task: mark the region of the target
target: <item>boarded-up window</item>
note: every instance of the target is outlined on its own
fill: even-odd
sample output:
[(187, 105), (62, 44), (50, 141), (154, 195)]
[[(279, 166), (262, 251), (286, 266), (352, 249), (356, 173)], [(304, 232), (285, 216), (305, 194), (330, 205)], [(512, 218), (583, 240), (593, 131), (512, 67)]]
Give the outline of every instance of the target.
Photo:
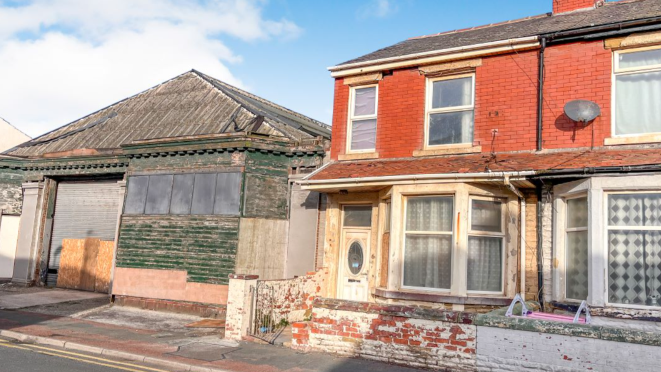
[(204, 215), (240, 215), (241, 173), (232, 172), (230, 173), (206, 173), (167, 175), (133, 176), (129, 177), (127, 196), (125, 206), (125, 214), (139, 214)]
[(125, 205), (125, 214), (140, 214), (144, 213), (149, 180), (149, 176), (135, 176), (129, 178), (127, 195)]

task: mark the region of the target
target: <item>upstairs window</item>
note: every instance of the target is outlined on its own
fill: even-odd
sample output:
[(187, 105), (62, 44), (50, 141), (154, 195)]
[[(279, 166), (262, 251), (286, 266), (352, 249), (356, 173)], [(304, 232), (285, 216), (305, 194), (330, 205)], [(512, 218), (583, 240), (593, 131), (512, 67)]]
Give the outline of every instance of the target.
[(426, 127), (426, 147), (432, 147), (442, 145), (473, 144), (474, 104), (474, 74), (431, 79), (428, 80), (426, 110), (427, 108)]
[(124, 213), (128, 215), (225, 215), (235, 216), (239, 215), (241, 186), (241, 173), (212, 173), (149, 175), (131, 176), (128, 180), (128, 190), (124, 209)]
[(377, 115), (378, 87), (375, 85), (371, 86), (367, 86), (351, 88), (350, 101), (350, 109), (348, 131), (348, 152), (371, 152), (375, 150), (376, 139)]
[(613, 134), (620, 136), (641, 135), (655, 133), (661, 133), (661, 86), (661, 49), (636, 50), (616, 52), (614, 66), (615, 75), (614, 100), (614, 117)]

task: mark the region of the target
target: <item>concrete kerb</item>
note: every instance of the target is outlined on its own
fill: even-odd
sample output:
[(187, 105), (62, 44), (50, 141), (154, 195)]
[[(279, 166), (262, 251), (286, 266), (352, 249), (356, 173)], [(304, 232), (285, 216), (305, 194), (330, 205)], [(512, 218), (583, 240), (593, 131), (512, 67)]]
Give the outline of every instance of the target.
[(110, 349), (106, 349), (75, 343), (45, 337), (29, 335), (17, 332), (5, 330), (0, 330), (0, 336), (16, 340), (21, 342), (58, 347), (65, 349), (86, 352), (93, 354), (119, 358), (127, 360), (147, 363), (164, 367), (173, 368), (186, 372), (232, 372), (227, 370), (200, 366), (177, 362), (173, 361), (120, 351)]

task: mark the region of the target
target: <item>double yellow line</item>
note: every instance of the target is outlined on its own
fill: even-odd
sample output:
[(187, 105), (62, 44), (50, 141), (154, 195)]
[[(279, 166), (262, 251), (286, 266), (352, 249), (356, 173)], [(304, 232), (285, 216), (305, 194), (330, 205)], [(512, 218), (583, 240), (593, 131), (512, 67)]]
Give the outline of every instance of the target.
[(10, 343), (5, 340), (0, 339), (0, 347), (19, 349), (46, 355), (58, 357), (73, 360), (84, 363), (103, 366), (125, 371), (138, 372), (169, 372), (164, 370), (147, 367), (130, 363), (116, 361), (108, 359), (52, 348), (30, 344), (20, 344)]

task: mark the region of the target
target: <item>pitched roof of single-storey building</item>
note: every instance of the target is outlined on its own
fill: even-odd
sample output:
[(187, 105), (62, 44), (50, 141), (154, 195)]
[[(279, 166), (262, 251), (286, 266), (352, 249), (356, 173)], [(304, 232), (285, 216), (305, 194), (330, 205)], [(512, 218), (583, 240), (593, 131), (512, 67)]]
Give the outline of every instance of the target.
[(133, 141), (186, 136), (243, 132), (252, 132), (282, 137), (295, 141), (318, 137), (330, 138), (330, 126), (254, 95), (197, 71), (192, 70), (131, 97), (125, 99), (4, 152), (8, 155), (34, 157), (48, 153), (72, 151), (78, 149), (116, 149)]
[(432, 35), (412, 38), (337, 65), (341, 66), (407, 56), (422, 53), (499, 41), (550, 34), (557, 32), (612, 24), (661, 16), (661, 1), (655, 0), (624, 0), (617, 2), (607, 2), (591, 11), (578, 11), (556, 14), (550, 13), (507, 22), (453, 31)]

